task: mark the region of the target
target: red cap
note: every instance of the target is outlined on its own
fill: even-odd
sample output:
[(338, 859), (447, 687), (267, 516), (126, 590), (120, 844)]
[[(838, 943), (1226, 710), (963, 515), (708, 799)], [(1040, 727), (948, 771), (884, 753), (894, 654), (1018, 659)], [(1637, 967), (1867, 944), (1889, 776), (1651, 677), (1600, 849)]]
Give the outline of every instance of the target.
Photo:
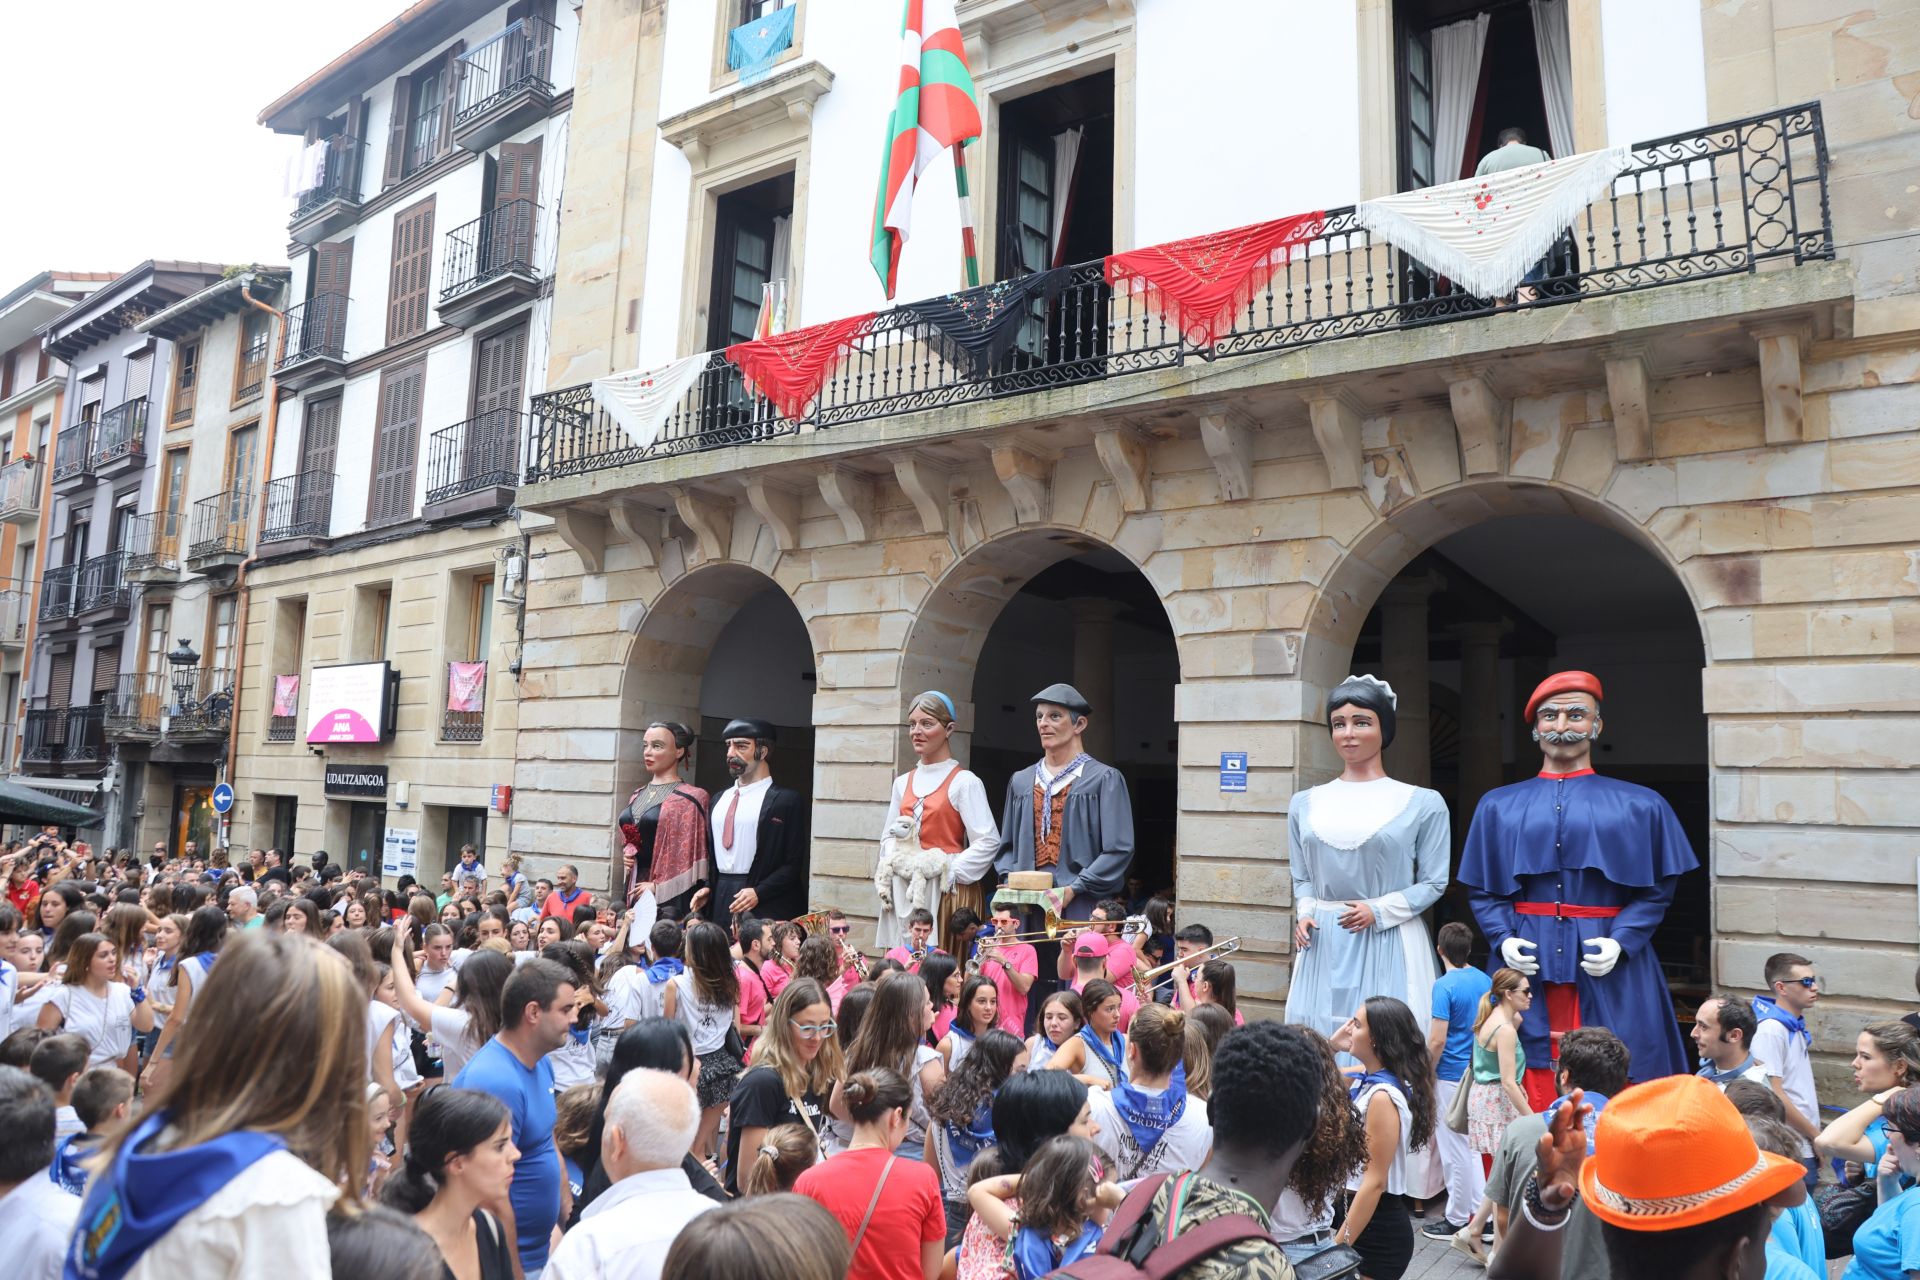
[(1105, 935), (1094, 929), (1087, 929), (1078, 935), (1073, 948), (1073, 954), (1077, 957), (1106, 957), (1110, 949), (1109, 941)]
[(1567, 693), (1584, 693), (1593, 697), (1597, 703), (1603, 699), (1601, 681), (1591, 673), (1576, 670), (1557, 673), (1548, 677), (1534, 690), (1525, 707), (1525, 716), (1528, 721), (1534, 720), (1539, 705), (1556, 695)]

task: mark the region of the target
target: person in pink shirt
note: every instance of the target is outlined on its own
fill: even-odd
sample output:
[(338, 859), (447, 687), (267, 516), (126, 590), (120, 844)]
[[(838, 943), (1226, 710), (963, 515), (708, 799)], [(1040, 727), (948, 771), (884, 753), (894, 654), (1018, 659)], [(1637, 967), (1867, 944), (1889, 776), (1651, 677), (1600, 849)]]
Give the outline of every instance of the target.
[(766, 942), (766, 927), (765, 922), (749, 917), (741, 920), (737, 934), (739, 954), (734, 966), (740, 989), (738, 1016), (743, 1035), (750, 1039), (758, 1036), (767, 1006), (772, 999), (762, 975)]
[(907, 936), (900, 945), (895, 946), (886, 952), (886, 957), (899, 963), (909, 972), (917, 973), (922, 960), (930, 954), (940, 954), (940, 949), (930, 943), (935, 921), (930, 911), (923, 908), (915, 908), (907, 917)]
[(771, 941), (768, 957), (762, 965), (760, 974), (770, 1000), (776, 998), (793, 976), (801, 945), (805, 939), (805, 931), (800, 926), (784, 921), (771, 925)]
[[(1032, 945), (1022, 942), (994, 943), (986, 946), (987, 938), (983, 938), (979, 950), (981, 958), (981, 974), (993, 982), (999, 996), (999, 1027), (1017, 1036), (1024, 1036), (1030, 991), (1038, 975), (1037, 953)], [(992, 919), (993, 937), (1003, 937), (1017, 933), (1020, 927), (1017, 915), (1010, 907), (995, 908)]]
[[(1106, 967), (1111, 944), (1107, 936), (1096, 929), (1090, 928), (1079, 933), (1073, 943), (1072, 954), (1076, 972), (1070, 987), (1080, 993), (1091, 980), (1107, 978)], [(1116, 984), (1121, 999), (1118, 1027), (1123, 1035), (1141, 1004), (1130, 983), (1121, 988)]]

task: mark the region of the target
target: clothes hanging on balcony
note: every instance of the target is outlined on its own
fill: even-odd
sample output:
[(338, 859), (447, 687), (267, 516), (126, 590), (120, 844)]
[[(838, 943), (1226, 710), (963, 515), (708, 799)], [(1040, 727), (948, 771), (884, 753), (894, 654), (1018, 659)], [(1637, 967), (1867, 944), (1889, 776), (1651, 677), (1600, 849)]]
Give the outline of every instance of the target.
[(1617, 147), (1362, 202), (1355, 210), (1356, 222), (1474, 295), (1485, 298), (1507, 297), (1588, 205), (1604, 194), (1632, 157), (1629, 148)]
[(770, 402), (781, 415), (796, 422), (805, 416), (807, 408), (846, 352), (866, 334), (876, 317), (872, 312), (732, 346), (725, 348), (725, 358), (739, 369), (748, 385)]
[(1069, 283), (1071, 269), (1062, 268), (1027, 275), (900, 306), (899, 311), (913, 317), (924, 329), (925, 340), (945, 361), (973, 376), (986, 376), (994, 370), (1019, 338), (1025, 321), (1032, 315), (1034, 302), (1051, 303)]
[(291, 718), (297, 714), (300, 677), (296, 675), (280, 675), (275, 677), (271, 714), (275, 718)]
[(765, 78), (770, 72), (776, 60), (792, 43), (796, 6), (788, 5), (733, 29), (729, 32), (728, 51), (728, 66), (739, 72), (738, 80), (741, 85), (751, 85)]
[(483, 711), (486, 670), (486, 663), (482, 661), (468, 662), (457, 661), (448, 663), (448, 684), (447, 711), (458, 713), (477, 713)]
[(1144, 294), (1147, 305), (1175, 324), (1190, 343), (1208, 348), (1285, 264), (1298, 244), (1319, 234), (1326, 221), (1321, 210), (1107, 256), (1106, 277), (1110, 284)]
[(665, 422), (710, 362), (710, 353), (703, 352), (679, 359), (661, 368), (631, 371), (594, 380), (591, 385), (594, 399), (641, 449), (651, 448)]

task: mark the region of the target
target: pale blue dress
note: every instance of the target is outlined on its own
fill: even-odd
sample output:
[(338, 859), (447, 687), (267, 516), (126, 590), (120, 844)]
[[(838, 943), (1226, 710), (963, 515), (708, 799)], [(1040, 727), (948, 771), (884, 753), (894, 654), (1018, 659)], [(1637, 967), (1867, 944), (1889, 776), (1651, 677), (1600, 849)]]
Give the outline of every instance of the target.
[[(1439, 899), (1448, 885), (1451, 827), (1446, 805), (1439, 793), (1386, 778), (1360, 784), (1336, 780), (1294, 795), (1289, 807), (1289, 850), (1296, 916), (1316, 921), (1310, 948), (1295, 955), (1285, 1019), (1332, 1036), (1369, 997), (1388, 996), (1407, 1003), (1423, 1036), (1429, 1025), (1435, 969), (1433, 944), (1421, 915)], [(1348, 901), (1368, 901), (1376, 918), (1373, 929), (1351, 934), (1338, 923)]]

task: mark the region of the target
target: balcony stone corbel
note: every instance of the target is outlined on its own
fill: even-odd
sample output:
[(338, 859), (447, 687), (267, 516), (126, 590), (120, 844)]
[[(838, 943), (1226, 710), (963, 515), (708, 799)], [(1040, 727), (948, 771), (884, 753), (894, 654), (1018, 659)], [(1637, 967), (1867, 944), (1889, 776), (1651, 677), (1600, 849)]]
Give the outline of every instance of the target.
[(668, 491), (674, 501), (676, 511), (694, 534), (702, 556), (709, 561), (719, 561), (727, 559), (732, 532), (733, 503), (681, 486), (671, 486)]
[(1147, 511), (1152, 474), (1150, 458), (1146, 444), (1136, 430), (1126, 425), (1095, 429), (1094, 438), (1096, 453), (1113, 482), (1123, 511), (1130, 515)]
[(1366, 408), (1351, 391), (1343, 387), (1306, 393), (1314, 436), (1328, 468), (1330, 486), (1334, 489), (1355, 489), (1363, 487), (1362, 427)]
[(873, 490), (871, 480), (865, 474), (845, 466), (832, 466), (821, 472), (818, 477), (818, 486), (823, 499), (840, 519), (847, 539), (851, 542), (862, 543), (868, 540), (870, 519), (873, 508)]
[(1804, 439), (1802, 358), (1805, 343), (1811, 338), (1811, 326), (1803, 319), (1792, 319), (1749, 326), (1749, 331), (1756, 340), (1764, 411), (1765, 436), (1769, 446), (1797, 443)]
[(771, 532), (779, 552), (791, 552), (798, 546), (800, 522), (800, 497), (795, 491), (763, 477), (754, 477), (746, 481), (746, 493), (749, 504)]
[(896, 480), (916, 509), (924, 534), (938, 535), (946, 532), (948, 480), (944, 470), (916, 454), (902, 454), (892, 460)]
[(1196, 415), (1202, 443), (1216, 470), (1222, 501), (1238, 501), (1251, 496), (1251, 437), (1256, 427), (1254, 420), (1243, 410), (1233, 406), (1217, 405), (1203, 409)]
[(660, 514), (629, 499), (616, 499), (610, 503), (608, 517), (614, 529), (620, 537), (634, 548), (638, 567), (646, 569), (657, 569), (660, 563)]
[(1008, 443), (993, 446), (991, 456), (995, 473), (1011, 499), (1016, 520), (1020, 524), (1042, 523), (1049, 518), (1051, 485), (1055, 460), (1016, 444)]
[(605, 547), (608, 525), (606, 519), (597, 513), (577, 507), (563, 507), (552, 512), (555, 528), (564, 543), (579, 556), (586, 573), (601, 574), (605, 572)]
[(1611, 412), (1615, 430), (1616, 457), (1622, 462), (1643, 461), (1652, 456), (1653, 437), (1650, 417), (1651, 389), (1646, 346), (1642, 343), (1618, 343), (1602, 349), (1601, 356), (1604, 365)]
[(1493, 387), (1483, 372), (1476, 368), (1463, 368), (1452, 372), (1449, 387), (1450, 402), (1460, 444), (1464, 475), (1468, 476), (1498, 474), (1505, 470), (1511, 405)]

